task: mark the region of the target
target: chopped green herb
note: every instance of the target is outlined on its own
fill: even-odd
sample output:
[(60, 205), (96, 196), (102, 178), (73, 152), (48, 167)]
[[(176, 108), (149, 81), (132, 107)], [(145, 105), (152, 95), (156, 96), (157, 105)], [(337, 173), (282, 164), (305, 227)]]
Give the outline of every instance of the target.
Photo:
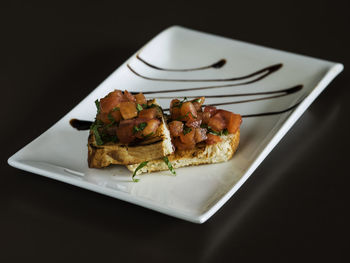
[(112, 110), (112, 112), (119, 110), (121, 109), (118, 107), (114, 107)]
[(163, 157), (163, 160), (168, 167), (168, 168), (172, 174), (176, 175), (176, 172), (173, 167), (170, 161), (169, 161), (167, 156)]
[(115, 123), (115, 121), (112, 115), (110, 114), (112, 113), (108, 113), (108, 117), (109, 121), (113, 123), (114, 121)]
[(138, 182), (140, 180), (138, 179), (133, 178), (136, 176), (137, 172), (145, 166), (147, 165), (148, 161), (143, 161), (145, 162), (140, 163), (136, 169), (135, 170), (132, 176), (132, 179), (134, 182)]
[(145, 104), (140, 105), (145, 109), (149, 108), (148, 107), (148, 106), (149, 105)]
[(191, 132), (192, 130), (192, 129), (186, 126), (184, 126), (183, 131), (184, 136), (185, 135)]
[(100, 102), (97, 98), (97, 100), (95, 100), (95, 104), (97, 109), (97, 114), (101, 113), (100, 112)]
[(139, 104), (137, 103), (136, 107), (138, 111), (142, 111), (143, 109), (143, 107)]
[(182, 104), (187, 100), (187, 96), (186, 98), (185, 96), (183, 100), (178, 102), (173, 105), (173, 107), (181, 108)]
[(143, 130), (147, 125), (147, 124), (146, 122), (142, 122), (144, 123), (140, 123), (137, 127), (136, 124), (133, 128), (133, 132), (134, 134), (138, 132)]
[(98, 128), (101, 126), (97, 125), (93, 125), (91, 128), (91, 129), (93, 132), (95, 137), (96, 143), (97, 145), (101, 145), (103, 144), (103, 140), (102, 140), (98, 130)]
[(148, 125), (146, 124), (148, 123), (144, 122), (139, 124), (139, 128), (142, 130)]
[(228, 131), (229, 130), (225, 129), (219, 132), (217, 132), (213, 130), (208, 126), (208, 133), (210, 133), (214, 135), (220, 136), (224, 135), (228, 135)]
[(197, 98), (197, 99), (192, 100), (192, 102), (196, 102), (201, 103), (201, 98)]

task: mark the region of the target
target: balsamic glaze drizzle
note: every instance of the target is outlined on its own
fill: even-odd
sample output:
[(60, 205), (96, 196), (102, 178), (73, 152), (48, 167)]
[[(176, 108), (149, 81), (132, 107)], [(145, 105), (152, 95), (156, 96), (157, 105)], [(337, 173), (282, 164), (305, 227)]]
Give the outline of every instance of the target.
[[(214, 95), (205, 95), (205, 98), (216, 98), (233, 97), (252, 96), (261, 95), (265, 95), (283, 93), (281, 94), (286, 95), (294, 93), (300, 91), (303, 87), (303, 85), (296, 85), (296, 86), (289, 88), (280, 90), (272, 91), (259, 92), (247, 93), (232, 94)], [(151, 98), (166, 99), (172, 99), (175, 97), (167, 96), (157, 96)], [(177, 98), (196, 98), (199, 96), (177, 96)], [(158, 91), (160, 92), (151, 92), (154, 93), (163, 93), (163, 91)], [(147, 92), (143, 92), (143, 94), (148, 94)], [(139, 92), (132, 92), (136, 94)], [(214, 86), (217, 87), (219, 86)]]
[(256, 79), (242, 83), (238, 84), (241, 85), (255, 82), (264, 78), (276, 71), (280, 69), (283, 65), (284, 64), (280, 63), (278, 64), (272, 65), (259, 70), (250, 74), (238, 77), (225, 78), (221, 79), (173, 79), (155, 78), (146, 76), (136, 72), (128, 63), (127, 66), (131, 72), (140, 77), (149, 80), (158, 81), (179, 82), (209, 82), (234, 81), (245, 80), (253, 77), (257, 77)]
[(71, 119), (69, 122), (72, 127), (77, 129), (78, 130), (89, 130), (93, 122), (91, 121), (75, 119)]
[[(241, 82), (222, 85), (210, 86), (204, 86), (188, 88), (151, 91), (146, 91), (142, 93), (146, 95), (153, 94), (179, 92), (210, 89), (245, 85), (256, 82), (279, 70), (284, 65), (281, 63), (269, 66), (244, 76), (219, 79), (168, 79), (156, 78), (145, 76), (137, 72), (127, 63), (127, 66), (131, 72), (144, 79), (155, 81), (182, 82), (219, 82), (248, 80)], [(303, 85), (296, 85), (296, 86), (282, 90), (236, 94), (210, 95), (204, 96), (207, 98), (241, 97), (244, 96), (271, 95), (271, 96), (259, 98), (233, 101), (229, 102), (217, 103), (202, 105), (205, 106), (217, 106), (251, 102), (282, 97), (300, 91), (303, 87)], [(146, 61), (137, 54), (136, 58), (147, 66), (157, 70), (179, 72), (184, 72), (201, 70), (213, 68), (216, 69), (223, 67), (226, 63), (226, 59), (222, 59), (210, 65), (195, 68), (179, 69), (161, 68)], [(257, 117), (275, 115), (284, 113), (294, 109), (303, 101), (301, 99), (298, 103), (284, 110), (259, 113), (242, 115), (242, 118)], [(89, 130), (93, 122), (91, 121), (75, 119), (70, 119), (70, 125), (78, 130)], [(164, 97), (160, 96), (154, 98), (163, 99), (171, 99), (174, 97)], [(199, 96), (187, 96), (187, 98), (195, 98)], [(162, 109), (165, 111), (169, 111), (169, 109)], [(140, 92), (130, 92), (136, 94)]]
[(198, 67), (197, 68), (179, 69), (175, 69), (165, 68), (159, 67), (148, 62), (141, 58), (139, 54), (138, 53), (135, 57), (146, 65), (150, 67), (158, 70), (167, 71), (180, 72), (193, 71), (202, 70), (206, 69), (213, 68), (217, 69), (223, 67), (226, 63), (226, 59), (221, 59), (214, 63), (210, 65)]

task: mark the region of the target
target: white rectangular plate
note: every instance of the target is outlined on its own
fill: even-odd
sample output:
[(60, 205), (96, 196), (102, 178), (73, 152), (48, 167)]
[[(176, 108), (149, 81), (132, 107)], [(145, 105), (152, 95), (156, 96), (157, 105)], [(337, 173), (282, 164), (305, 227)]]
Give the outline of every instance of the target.
[[(174, 26), (160, 33), (115, 71), (85, 99), (47, 131), (12, 156), (8, 161), (12, 166), (146, 207), (173, 216), (196, 223), (203, 223), (209, 218), (236, 192), (312, 102), (337, 74), (342, 71), (344, 65), (263, 47)], [(132, 183), (130, 173), (125, 167), (116, 165), (105, 169), (89, 169), (87, 163), (87, 143), (88, 131), (77, 131), (70, 126), (69, 120), (73, 118), (93, 120), (96, 113), (94, 101), (115, 89), (144, 92), (149, 98), (156, 97), (162, 107), (168, 108), (171, 99), (162, 97), (207, 96), (206, 104), (229, 103), (218, 107), (238, 113), (244, 116), (265, 113), (274, 113), (270, 115), (250, 117), (244, 117), (241, 129), (241, 140), (239, 148), (233, 159), (225, 163), (177, 169), (177, 176), (173, 176), (168, 172), (163, 172), (143, 175), (138, 183)], [(186, 71), (162, 70), (155, 68), (148, 64), (167, 69), (190, 69), (212, 64), (225, 58), (226, 63), (220, 67)], [(273, 72), (263, 71), (251, 77), (239, 79), (267, 67), (278, 64)], [(286, 92), (275, 92), (299, 85), (304, 85)], [(195, 90), (190, 89), (212, 85), (212, 88)], [(208, 97), (231, 94), (240, 96), (226, 97)], [(165, 90), (175, 90), (168, 93), (160, 92)], [(214, 78), (218, 81), (203, 81)], [(239, 78), (234, 80), (221, 80), (230, 78)], [(191, 81), (176, 81), (181, 79)], [(175, 81), (156, 80), (166, 79)]]

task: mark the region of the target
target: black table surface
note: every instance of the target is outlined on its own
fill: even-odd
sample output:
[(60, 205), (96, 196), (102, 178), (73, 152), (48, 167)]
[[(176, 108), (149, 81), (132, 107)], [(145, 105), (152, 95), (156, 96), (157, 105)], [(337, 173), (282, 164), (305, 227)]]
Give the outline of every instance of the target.
[[(255, 262), (259, 261), (280, 262), (322, 261), (345, 262), (349, 245), (349, 114), (350, 86), (347, 66), (350, 62), (349, 17), (346, 1), (287, 1), (233, 2), (229, 5), (215, 1), (209, 3), (184, 1), (164, 1), (154, 5), (147, 0), (142, 3), (110, 1), (52, 2), (14, 1), (1, 4), (0, 13), (1, 40), (0, 83), (2, 94), (1, 103), (4, 116), (1, 127), (0, 251), (0, 262), (100, 262)], [(307, 110), (237, 193), (206, 223), (198, 225), (168, 216), (128, 203), (10, 167), (6, 161), (11, 155), (45, 131), (86, 96), (115, 69), (151, 38), (167, 27), (175, 24), (257, 44), (343, 63), (346, 69), (336, 78)]]

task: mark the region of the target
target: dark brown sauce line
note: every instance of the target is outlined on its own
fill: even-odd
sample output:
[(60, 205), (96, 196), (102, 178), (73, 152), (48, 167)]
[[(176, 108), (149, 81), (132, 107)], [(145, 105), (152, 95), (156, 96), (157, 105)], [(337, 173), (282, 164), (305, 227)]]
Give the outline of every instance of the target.
[(179, 69), (175, 69), (159, 67), (148, 62), (141, 58), (139, 54), (138, 53), (135, 57), (146, 65), (154, 69), (165, 71), (180, 72), (195, 71), (213, 68), (218, 69), (222, 67), (226, 64), (226, 60), (225, 59), (221, 59), (214, 63), (206, 66), (196, 67), (197, 68)]
[(273, 65), (244, 76), (238, 77), (219, 79), (170, 79), (156, 78), (145, 76), (137, 72), (128, 64), (127, 65), (127, 66), (131, 72), (140, 77), (148, 80), (157, 81), (179, 82), (213, 82), (230, 81), (234, 81), (243, 80), (257, 76), (263, 74), (263, 75), (252, 81), (251, 81), (244, 83), (238, 84), (241, 85), (251, 83), (259, 80), (266, 77), (267, 76), (281, 68), (284, 65), (281, 63)]
[(279, 111), (274, 111), (261, 113), (253, 114), (242, 115), (241, 114), (242, 118), (259, 117), (265, 116), (276, 115), (284, 113), (292, 110), (298, 106), (301, 103), (302, 99), (301, 101), (290, 107), (286, 109)]
[[(303, 87), (303, 85), (298, 85), (293, 87), (281, 90), (271, 91), (262, 92), (248, 93), (234, 94), (214, 95), (205, 95), (205, 98), (217, 98), (234, 97), (253, 96), (261, 95), (265, 95), (283, 93), (286, 95), (291, 94), (300, 91)], [(159, 97), (153, 97), (151, 98), (162, 99), (173, 99), (174, 97), (175, 96), (170, 97), (163, 96)], [(176, 97), (179, 98), (198, 98), (198, 96), (182, 96), (180, 97)]]

